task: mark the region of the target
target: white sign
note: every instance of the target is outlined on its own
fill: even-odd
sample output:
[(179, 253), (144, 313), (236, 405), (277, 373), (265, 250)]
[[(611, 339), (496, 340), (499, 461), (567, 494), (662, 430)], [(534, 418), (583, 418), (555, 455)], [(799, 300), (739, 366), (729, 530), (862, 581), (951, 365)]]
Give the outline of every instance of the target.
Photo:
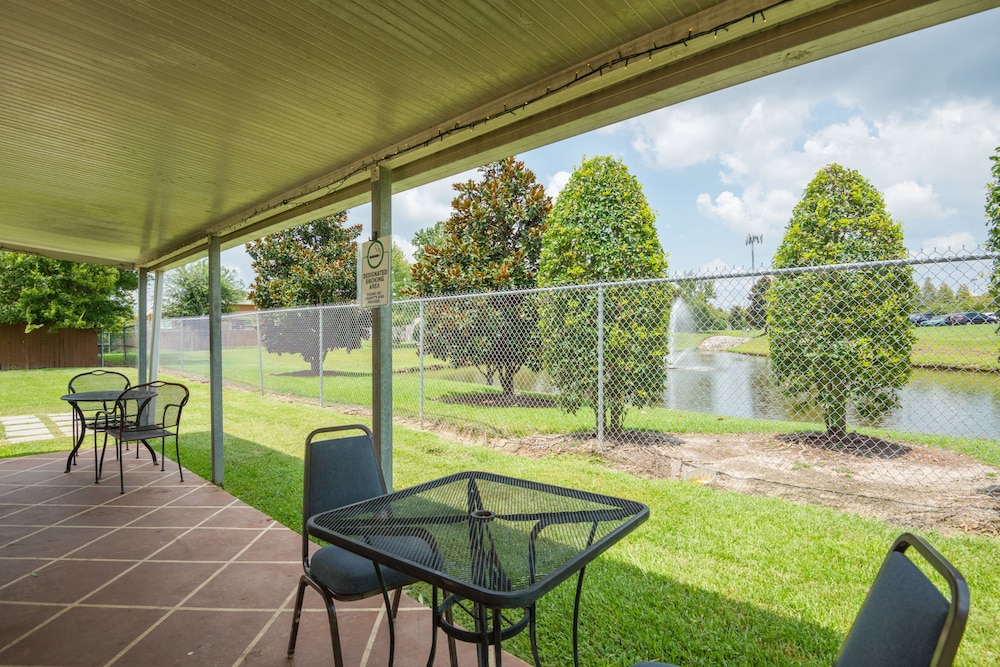
[(361, 307), (371, 308), (389, 305), (389, 301), (391, 289), (391, 277), (390, 273), (391, 263), (391, 236), (385, 236), (378, 239), (364, 243), (360, 259), (361, 301)]

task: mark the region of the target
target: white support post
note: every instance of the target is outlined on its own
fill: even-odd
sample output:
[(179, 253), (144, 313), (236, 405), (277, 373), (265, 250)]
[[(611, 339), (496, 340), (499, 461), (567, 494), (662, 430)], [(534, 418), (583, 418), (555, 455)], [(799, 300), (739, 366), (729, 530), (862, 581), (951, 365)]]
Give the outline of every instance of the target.
[[(388, 490), (392, 488), (392, 360), (391, 293), (390, 289), (389, 305), (372, 308), (372, 398), (373, 432), (376, 450)], [(375, 167), (371, 173), (372, 226), (371, 241), (392, 234), (391, 216), (392, 171), (384, 167)], [(391, 248), (386, 248), (385, 253), (391, 253)]]
[(224, 455), (223, 451), (224, 433), (222, 382), (222, 322), (221, 283), (221, 245), (219, 237), (213, 235), (209, 240), (208, 262), (209, 266), (209, 344), (210, 366), (210, 429), (212, 482), (221, 487), (224, 483)]

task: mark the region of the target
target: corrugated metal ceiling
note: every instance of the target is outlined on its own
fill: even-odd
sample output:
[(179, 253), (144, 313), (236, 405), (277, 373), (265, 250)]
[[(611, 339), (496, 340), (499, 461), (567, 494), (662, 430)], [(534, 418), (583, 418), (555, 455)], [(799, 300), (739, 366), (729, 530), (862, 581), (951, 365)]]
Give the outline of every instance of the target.
[(377, 162), (393, 168), (398, 191), (495, 159), (808, 60), (998, 5), (998, 0), (671, 0), (430, 0), (399, 2), (221, 0), (26, 0), (4, 2), (0, 31), (0, 247), (37, 252), (51, 256), (132, 266), (166, 266), (203, 250), (208, 234), (218, 234), (226, 247), (271, 229), (310, 219), (325, 210), (356, 205), (368, 197), (367, 168)]

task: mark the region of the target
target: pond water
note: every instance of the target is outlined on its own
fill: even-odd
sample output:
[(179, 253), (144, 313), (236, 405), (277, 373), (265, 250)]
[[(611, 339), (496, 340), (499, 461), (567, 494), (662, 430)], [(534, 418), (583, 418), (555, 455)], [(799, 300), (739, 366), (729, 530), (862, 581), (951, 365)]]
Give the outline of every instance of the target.
[[(766, 358), (723, 352), (705, 352), (689, 349), (668, 368), (663, 406), (674, 409), (750, 418), (822, 422), (821, 414), (796, 411), (780, 393), (773, 383)], [(865, 422), (856, 414), (849, 414), (849, 425), (868, 425), (929, 434), (1000, 439), (1000, 373), (953, 372), (915, 369), (910, 381), (900, 392), (901, 406), (875, 422)], [(553, 391), (545, 375), (523, 369), (516, 377), (516, 390), (549, 393)], [(429, 373), (438, 378), (481, 384), (483, 377), (472, 368), (447, 368)]]
[[(878, 420), (866, 422), (854, 413), (849, 416), (851, 425), (870, 425), (929, 434), (992, 438), (1000, 438), (1000, 374), (915, 369), (910, 381), (900, 392), (901, 406)], [(820, 414), (795, 411), (781, 395), (772, 380), (767, 359), (732, 353), (713, 353), (695, 352), (687, 357), (684, 364), (669, 368), (665, 400), (666, 407), (740, 417), (821, 421)]]

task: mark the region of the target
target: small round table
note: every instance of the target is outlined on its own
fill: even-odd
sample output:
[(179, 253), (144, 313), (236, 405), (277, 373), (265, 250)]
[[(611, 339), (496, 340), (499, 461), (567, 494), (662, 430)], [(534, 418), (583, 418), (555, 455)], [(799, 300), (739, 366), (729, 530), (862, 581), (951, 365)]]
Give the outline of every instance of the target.
[[(113, 410), (114, 405), (121, 394), (123, 390), (99, 390), (71, 393), (60, 396), (61, 400), (68, 402), (72, 406), (75, 416), (74, 424), (80, 424), (79, 433), (74, 427), (74, 434), (76, 440), (67, 460), (66, 473), (70, 472), (71, 466), (75, 464), (76, 455), (85, 438), (87, 422), (81, 404), (101, 404), (105, 410)], [(153, 463), (158, 462), (155, 451), (147, 442), (142, 441), (152, 456)], [(95, 446), (95, 483), (99, 481), (99, 473), (97, 463), (97, 455)], [(144, 398), (133, 391), (131, 396), (135, 398)], [(150, 391), (149, 398), (155, 397), (155, 392)]]

